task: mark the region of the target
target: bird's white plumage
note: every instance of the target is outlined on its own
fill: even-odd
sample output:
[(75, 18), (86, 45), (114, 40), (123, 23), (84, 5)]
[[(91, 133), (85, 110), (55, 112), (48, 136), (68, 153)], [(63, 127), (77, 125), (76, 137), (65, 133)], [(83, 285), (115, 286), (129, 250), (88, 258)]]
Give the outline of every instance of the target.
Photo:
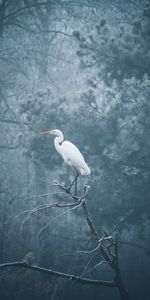
[(90, 174), (90, 170), (85, 161), (83, 156), (76, 146), (72, 143), (68, 141), (64, 141), (61, 146), (61, 154), (66, 164), (70, 166), (74, 169), (79, 173), (82, 175), (88, 175)]
[(58, 130), (59, 129), (54, 129), (54, 130), (42, 132), (43, 135), (51, 135), (51, 134), (56, 136), (55, 141), (54, 139), (54, 144), (57, 151), (62, 157), (64, 160), (64, 162), (76, 171), (77, 174), (85, 175), (89, 175), (90, 173), (90, 169), (86, 163), (83, 156), (77, 147), (72, 143), (68, 141), (64, 141), (64, 137), (62, 131)]

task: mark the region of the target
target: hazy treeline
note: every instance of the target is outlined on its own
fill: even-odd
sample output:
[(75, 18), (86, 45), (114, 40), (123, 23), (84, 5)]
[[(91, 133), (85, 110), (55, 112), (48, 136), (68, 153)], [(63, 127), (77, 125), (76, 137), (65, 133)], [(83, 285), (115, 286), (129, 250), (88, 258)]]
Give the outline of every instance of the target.
[[(150, 141), (150, 100), (150, 1), (140, 1), (68, 0), (64, 1), (24, 0), (0, 0), (0, 168), (0, 263), (21, 260), (28, 253), (32, 253), (32, 259), (36, 264), (61, 271), (97, 279), (111, 279), (112, 273), (106, 264), (93, 268), (100, 261), (97, 252), (93, 255), (64, 255), (79, 250), (89, 250), (95, 245), (81, 211), (73, 211), (62, 216), (54, 221), (41, 232), (42, 228), (60, 212), (54, 209), (40, 212), (25, 220), (26, 215), (20, 213), (46, 203), (61, 202), (67, 198), (57, 193), (57, 189), (53, 187), (53, 179), (68, 184), (73, 175), (54, 150), (53, 139), (41, 137), (39, 133), (44, 130), (57, 128), (63, 130), (65, 138), (76, 144), (82, 152), (92, 170), (90, 178), (79, 178), (79, 193), (87, 182), (91, 187), (88, 196), (88, 205), (98, 230), (102, 235), (105, 228), (108, 232), (116, 231), (119, 239), (119, 250), (120, 266), (124, 281), (133, 299), (149, 299), (150, 291), (149, 287), (150, 219), (149, 185), (150, 171), (149, 155)], [(117, 290), (94, 287), (86, 287), (55, 278), (50, 280), (44, 275), (23, 270), (9, 271), (0, 274), (1, 300), (40, 299), (98, 299), (120, 299)]]

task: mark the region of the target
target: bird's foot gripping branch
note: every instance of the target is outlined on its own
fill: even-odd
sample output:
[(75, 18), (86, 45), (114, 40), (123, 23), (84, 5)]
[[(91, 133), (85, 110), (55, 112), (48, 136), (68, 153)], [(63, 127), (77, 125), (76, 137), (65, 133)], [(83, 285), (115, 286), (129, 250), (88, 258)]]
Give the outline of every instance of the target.
[[(47, 274), (47, 276), (53, 276), (67, 279), (72, 281), (76, 281), (82, 283), (82, 284), (103, 286), (106, 287), (117, 288), (120, 294), (120, 298), (123, 300), (128, 300), (129, 296), (127, 291), (124, 286), (122, 279), (119, 265), (118, 254), (118, 244), (117, 235), (113, 236), (104, 231), (104, 236), (100, 237), (92, 218), (87, 204), (86, 197), (90, 186), (84, 186), (82, 195), (80, 196), (73, 195), (66, 187), (59, 183), (55, 181), (54, 184), (57, 188), (61, 189), (61, 194), (72, 199), (74, 201), (70, 203), (49, 203), (45, 205), (42, 205), (31, 210), (25, 211), (18, 215), (17, 218), (21, 217), (25, 214), (25, 218), (22, 224), (21, 231), (27, 220), (32, 217), (32, 215), (45, 210), (55, 208), (63, 209), (64, 208), (69, 208), (55, 217), (55, 220), (61, 216), (66, 214), (66, 212), (72, 212), (76, 209), (82, 209), (84, 218), (85, 218), (89, 228), (91, 235), (94, 237), (96, 245), (94, 249), (86, 251), (77, 251), (80, 252), (88, 253), (93, 253), (97, 251), (99, 253), (100, 261), (99, 265), (103, 263), (107, 264), (112, 271), (112, 279), (111, 281), (91, 279), (86, 277), (73, 275), (74, 274), (63, 273), (48, 267), (49, 268), (44, 268), (25, 261), (17, 261), (8, 263), (4, 263), (0, 265), (0, 271), (10, 268), (16, 270), (16, 268), (20, 268), (29, 269)], [(42, 234), (49, 224), (51, 224), (53, 220), (50, 220), (50, 222), (40, 230), (39, 234)]]

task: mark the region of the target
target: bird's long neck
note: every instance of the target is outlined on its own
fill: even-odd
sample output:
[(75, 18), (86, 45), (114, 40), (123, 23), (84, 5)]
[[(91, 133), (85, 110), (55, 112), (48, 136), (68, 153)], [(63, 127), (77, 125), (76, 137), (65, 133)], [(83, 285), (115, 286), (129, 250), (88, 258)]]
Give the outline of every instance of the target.
[(54, 145), (56, 149), (58, 152), (59, 153), (61, 154), (62, 150), (61, 152), (62, 148), (61, 150), (61, 143), (63, 142), (64, 138), (63, 133), (60, 133), (59, 136), (56, 137), (54, 141)]

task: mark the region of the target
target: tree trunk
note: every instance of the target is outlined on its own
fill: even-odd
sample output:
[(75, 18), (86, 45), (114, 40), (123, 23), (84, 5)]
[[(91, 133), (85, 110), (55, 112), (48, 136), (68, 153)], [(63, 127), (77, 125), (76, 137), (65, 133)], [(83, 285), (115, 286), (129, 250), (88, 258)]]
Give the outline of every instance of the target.
[(119, 269), (118, 268), (116, 277), (115, 281), (119, 291), (120, 297), (122, 300), (129, 300), (129, 294), (127, 290), (125, 289), (122, 279), (121, 274)]

